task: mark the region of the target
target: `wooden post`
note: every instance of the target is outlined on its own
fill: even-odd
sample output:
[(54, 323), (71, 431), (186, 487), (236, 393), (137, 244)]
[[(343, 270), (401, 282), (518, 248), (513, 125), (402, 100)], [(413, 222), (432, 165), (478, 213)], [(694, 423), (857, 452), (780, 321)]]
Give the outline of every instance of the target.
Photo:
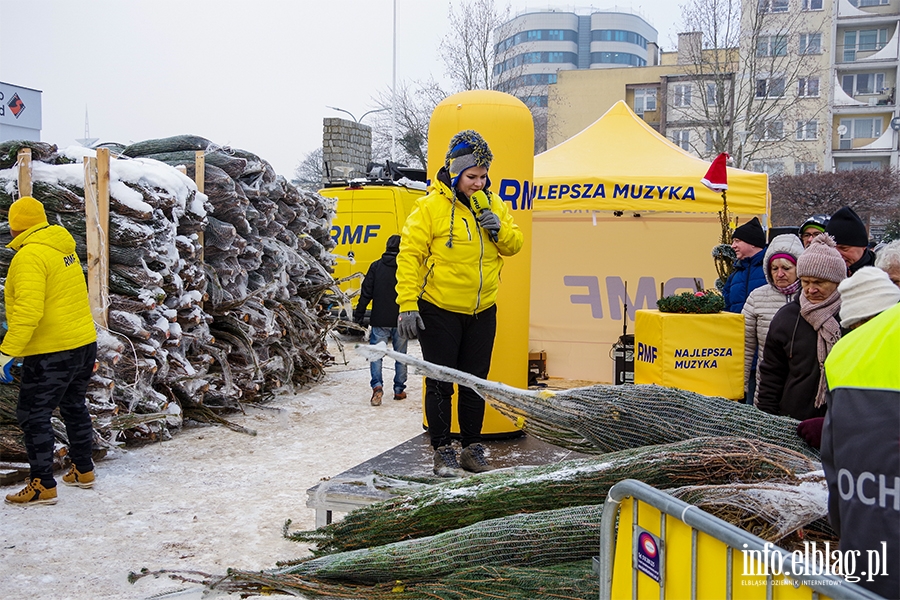
[(23, 148), (18, 151), (17, 157), (18, 167), (18, 182), (19, 198), (26, 196), (31, 196), (33, 191), (32, 178), (32, 152), (30, 148)]
[(105, 329), (108, 325), (107, 311), (108, 305), (109, 273), (108, 244), (109, 240), (109, 150), (101, 147), (97, 151), (97, 158), (84, 158), (85, 184), (85, 204), (89, 299), (93, 318), (96, 323)]
[[(200, 193), (205, 193), (205, 151), (195, 151), (195, 182)], [(200, 249), (199, 259), (202, 265), (205, 261), (205, 254), (204, 250), (205, 244), (205, 233), (202, 229), (198, 232), (198, 236)]]

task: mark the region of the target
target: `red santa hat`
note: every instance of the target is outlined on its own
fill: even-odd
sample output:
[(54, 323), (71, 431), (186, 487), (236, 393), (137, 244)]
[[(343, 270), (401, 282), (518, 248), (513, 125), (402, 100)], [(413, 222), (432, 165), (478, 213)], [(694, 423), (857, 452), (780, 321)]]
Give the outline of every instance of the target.
[(726, 162), (729, 157), (728, 153), (720, 153), (713, 161), (705, 177), (701, 179), (702, 183), (712, 190), (719, 192), (728, 189), (727, 179)]

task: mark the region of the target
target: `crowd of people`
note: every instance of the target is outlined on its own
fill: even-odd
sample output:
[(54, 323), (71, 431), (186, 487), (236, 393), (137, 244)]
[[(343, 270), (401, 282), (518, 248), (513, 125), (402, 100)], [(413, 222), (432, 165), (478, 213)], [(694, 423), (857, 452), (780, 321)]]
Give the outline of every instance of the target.
[(798, 420), (797, 433), (811, 446), (821, 450), (829, 494), (829, 519), (840, 537), (840, 551), (884, 551), (889, 570), (859, 583), (886, 598), (900, 598), (900, 303), (900, 241), (873, 245), (862, 219), (848, 206), (830, 215), (813, 215), (794, 233), (778, 235), (768, 241), (757, 218), (734, 230), (732, 245), (736, 255), (735, 269), (722, 288), (727, 310), (743, 313), (745, 326), (745, 401), (764, 411)]

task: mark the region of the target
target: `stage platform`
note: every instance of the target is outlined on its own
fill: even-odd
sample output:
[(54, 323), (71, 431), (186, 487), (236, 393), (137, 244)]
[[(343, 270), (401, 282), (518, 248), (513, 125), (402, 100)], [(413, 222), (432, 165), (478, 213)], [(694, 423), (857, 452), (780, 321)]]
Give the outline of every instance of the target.
[[(332, 522), (333, 512), (348, 512), (373, 503), (385, 500), (402, 493), (408, 493), (425, 484), (408, 481), (404, 478), (438, 481), (433, 474), (433, 451), (428, 433), (423, 433), (391, 449), (308, 489), (307, 506), (316, 510), (316, 528)], [(496, 468), (543, 465), (586, 456), (580, 453), (567, 450), (544, 442), (532, 436), (526, 434), (513, 438), (484, 441), (489, 462)]]

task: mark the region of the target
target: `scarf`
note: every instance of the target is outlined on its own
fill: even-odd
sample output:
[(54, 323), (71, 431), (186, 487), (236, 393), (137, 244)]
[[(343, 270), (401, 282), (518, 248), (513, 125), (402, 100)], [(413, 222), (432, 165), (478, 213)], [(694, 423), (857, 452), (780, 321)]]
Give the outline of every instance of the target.
[(825, 401), (826, 381), (824, 370), (824, 362), (833, 345), (841, 338), (840, 326), (833, 317), (839, 312), (841, 305), (840, 293), (836, 289), (829, 297), (820, 303), (814, 304), (808, 300), (804, 294), (800, 294), (800, 314), (814, 329), (817, 333), (817, 356), (820, 369), (819, 384), (815, 404), (816, 409), (821, 407)]
[(786, 296), (792, 296), (801, 288), (801, 283), (799, 279), (785, 288), (779, 288), (773, 285), (777, 291)]

